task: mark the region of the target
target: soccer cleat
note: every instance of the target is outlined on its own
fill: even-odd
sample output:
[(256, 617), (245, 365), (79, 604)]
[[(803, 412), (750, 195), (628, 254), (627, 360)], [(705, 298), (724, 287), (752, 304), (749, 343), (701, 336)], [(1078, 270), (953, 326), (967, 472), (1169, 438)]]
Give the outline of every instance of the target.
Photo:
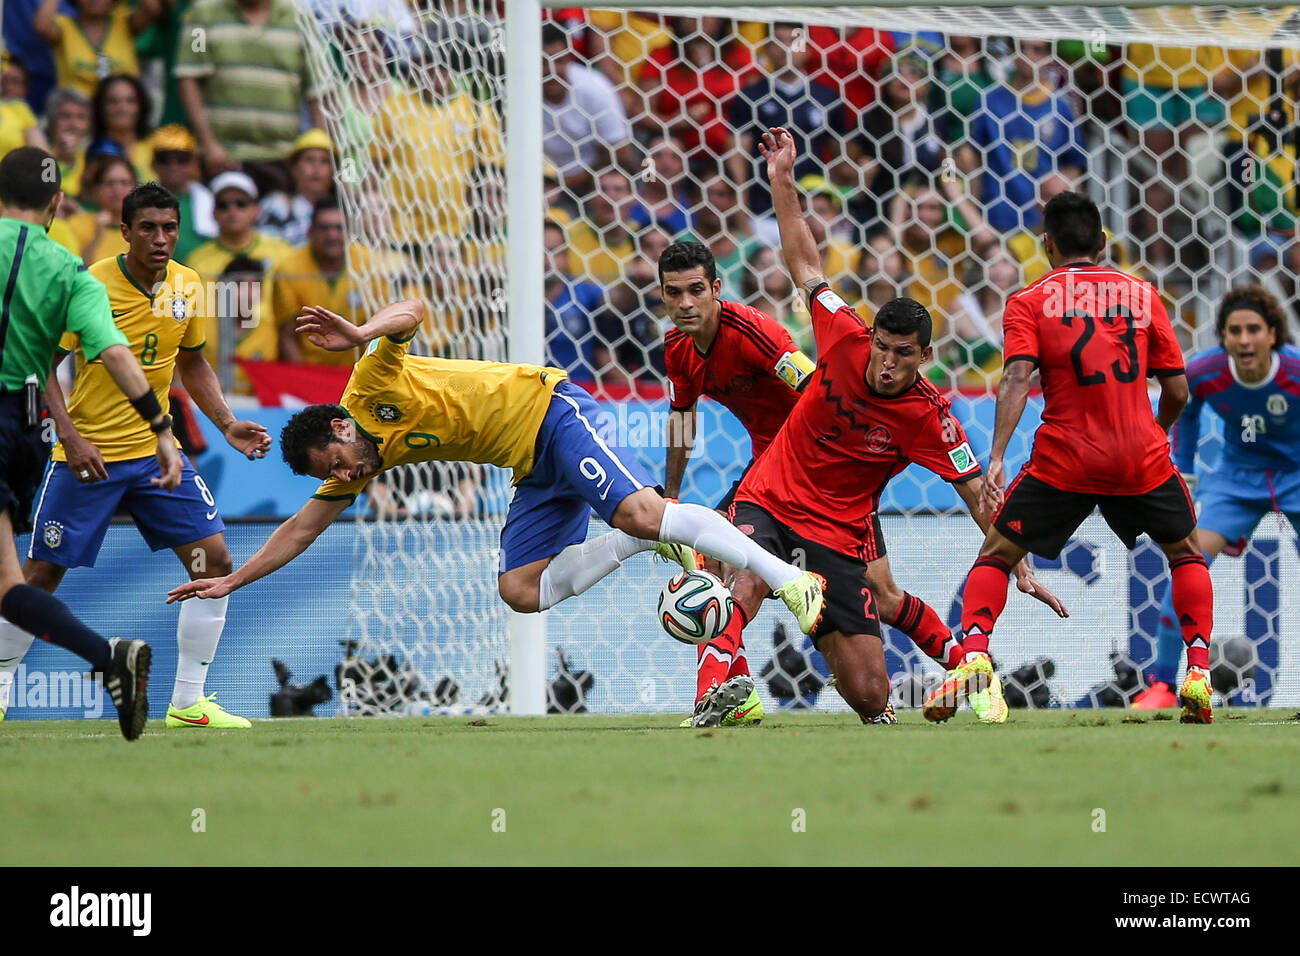
[(882, 712), (871, 718), (868, 718), (859, 714), (861, 723), (865, 725), (874, 725), (897, 724), (898, 722), (895, 712), (892, 706), (892, 702), (887, 702), (886, 706)]
[(208, 727), (216, 729), (251, 729), (251, 722), (246, 718), (228, 713), (215, 700), (215, 692), (206, 698), (202, 697), (189, 707), (182, 709), (169, 705), (165, 722), (166, 728), (185, 727)]
[(981, 691), (990, 686), (994, 672), (991, 660), (986, 653), (974, 652), (948, 674), (943, 682), (930, 696), (925, 703), (923, 713), (926, 719), (933, 722), (942, 722), (952, 718), (963, 698)]
[(122, 734), (128, 741), (137, 739), (143, 731), (148, 717), (147, 686), (151, 660), (151, 648), (142, 640), (113, 638), (108, 641), (111, 652), (111, 662), (108, 670), (103, 676), (103, 683), (118, 712), (119, 724)]
[(759, 724), (765, 715), (765, 710), (756, 689), (751, 690), (747, 698), (743, 704), (732, 709), (722, 718), (721, 725), (725, 727), (736, 726), (755, 726)]
[(1132, 709), (1145, 710), (1154, 710), (1174, 707), (1178, 705), (1178, 700), (1167, 682), (1155, 681), (1135, 697), (1131, 705)]
[(720, 685), (714, 687), (697, 703), (691, 724), (692, 727), (714, 727), (721, 726), (724, 719), (736, 709), (746, 707), (755, 687), (752, 677), (738, 676), (725, 681)]
[(1009, 711), (1003, 692), (1002, 683), (998, 674), (994, 671), (988, 686), (969, 695), (971, 706), (978, 720), (983, 723), (1006, 723)]
[(1190, 723), (1211, 724), (1213, 720), (1210, 679), (1208, 671), (1197, 668), (1190, 668), (1179, 693), (1179, 702), (1182, 707), (1181, 723)]
[(787, 606), (797, 619), (801, 631), (806, 634), (810, 634), (814, 631), (821, 619), (824, 605), (825, 578), (816, 572), (805, 571), (799, 576), (777, 589), (775, 593)]
[(688, 571), (699, 570), (703, 565), (703, 560), (698, 553), (686, 545), (668, 542), (658, 542), (653, 549), (658, 557), (666, 562), (679, 564), (683, 569)]

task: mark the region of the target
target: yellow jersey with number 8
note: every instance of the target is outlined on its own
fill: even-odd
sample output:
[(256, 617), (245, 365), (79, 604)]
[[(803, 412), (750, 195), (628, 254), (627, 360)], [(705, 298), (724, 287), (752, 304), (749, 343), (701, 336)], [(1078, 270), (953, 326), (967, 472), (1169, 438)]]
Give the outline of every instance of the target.
[[(163, 278), (152, 290), (143, 288), (126, 271), (123, 255), (97, 261), (88, 270), (107, 287), (114, 323), (124, 335), (164, 410), (169, 408), (168, 397), (178, 350), (197, 351), (205, 347), (206, 298), (197, 272), (170, 260)], [(117, 386), (100, 360), (85, 362), (76, 334), (66, 332), (58, 347), (63, 354), (76, 350), (76, 374), (68, 408), (71, 419), (80, 434), (97, 447), (106, 463), (154, 456), (156, 448), (155, 435)], [(67, 461), (61, 442), (51, 454), (55, 461)]]

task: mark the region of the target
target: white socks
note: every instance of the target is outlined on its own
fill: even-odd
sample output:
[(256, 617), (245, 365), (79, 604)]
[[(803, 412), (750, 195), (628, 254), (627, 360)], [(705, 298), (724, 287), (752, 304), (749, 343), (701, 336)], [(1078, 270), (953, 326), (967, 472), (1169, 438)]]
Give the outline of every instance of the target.
[(604, 535), (568, 547), (554, 557), (541, 574), (539, 588), (539, 610), (545, 610), (570, 597), (583, 593), (633, 555), (652, 549), (657, 542), (635, 538), (618, 529)]
[(0, 618), (0, 710), (7, 710), (11, 699), (12, 684), (18, 667), (34, 640), (34, 636), (21, 629), (7, 620)]
[(804, 573), (796, 567), (776, 557), (753, 542), (717, 512), (700, 505), (666, 502), (660, 532), (660, 541), (689, 545), (697, 551), (731, 566), (753, 570), (773, 591)]
[(197, 702), (203, 691), (209, 664), (213, 659), (224, 626), (228, 601), (228, 596), (215, 599), (192, 599), (182, 603), (177, 627), (178, 661), (171, 704), (178, 709), (183, 709)]

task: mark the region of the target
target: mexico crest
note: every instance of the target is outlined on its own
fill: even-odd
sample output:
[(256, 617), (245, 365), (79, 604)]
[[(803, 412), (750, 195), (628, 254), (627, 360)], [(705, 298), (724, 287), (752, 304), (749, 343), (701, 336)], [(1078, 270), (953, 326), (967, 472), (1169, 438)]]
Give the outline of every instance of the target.
[(1269, 396), (1266, 407), (1269, 414), (1280, 417), (1287, 413), (1289, 405), (1285, 396), (1279, 393), (1276, 393)]

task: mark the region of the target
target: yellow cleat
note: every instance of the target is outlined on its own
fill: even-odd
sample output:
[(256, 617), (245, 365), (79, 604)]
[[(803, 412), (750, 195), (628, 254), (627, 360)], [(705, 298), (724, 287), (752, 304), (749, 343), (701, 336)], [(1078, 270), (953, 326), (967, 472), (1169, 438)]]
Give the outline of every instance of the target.
[(1197, 668), (1190, 668), (1179, 693), (1179, 702), (1182, 707), (1181, 723), (1211, 724), (1213, 720), (1210, 677), (1208, 671)]
[(759, 724), (765, 715), (765, 710), (756, 688), (751, 690), (746, 700), (725, 714), (722, 719), (721, 726), (725, 727), (736, 726), (755, 726)]
[(798, 577), (792, 580), (776, 590), (775, 594), (783, 601), (795, 616), (803, 633), (810, 634), (814, 631), (821, 619), (824, 605), (825, 578), (814, 572), (806, 571)]
[(169, 705), (164, 726), (168, 728), (187, 727), (207, 727), (217, 729), (248, 729), (253, 726), (248, 719), (237, 715), (230, 714), (215, 702), (215, 692), (205, 698), (201, 697), (195, 704), (181, 710)]
[(703, 565), (703, 561), (700, 555), (691, 548), (685, 545), (668, 542), (659, 542), (653, 549), (656, 555), (665, 562), (678, 564), (685, 570), (691, 571), (700, 569)]
[(1002, 682), (995, 671), (990, 682), (984, 690), (978, 691), (969, 695), (971, 706), (978, 720), (983, 723), (994, 724), (1005, 723), (1010, 712), (1003, 693)]
[[(948, 674), (943, 682), (928, 698), (923, 709), (923, 714), (928, 721), (942, 722), (952, 718), (964, 698), (989, 688), (995, 675), (991, 660), (986, 653), (974, 652)], [(1001, 688), (999, 683), (999, 697)]]

